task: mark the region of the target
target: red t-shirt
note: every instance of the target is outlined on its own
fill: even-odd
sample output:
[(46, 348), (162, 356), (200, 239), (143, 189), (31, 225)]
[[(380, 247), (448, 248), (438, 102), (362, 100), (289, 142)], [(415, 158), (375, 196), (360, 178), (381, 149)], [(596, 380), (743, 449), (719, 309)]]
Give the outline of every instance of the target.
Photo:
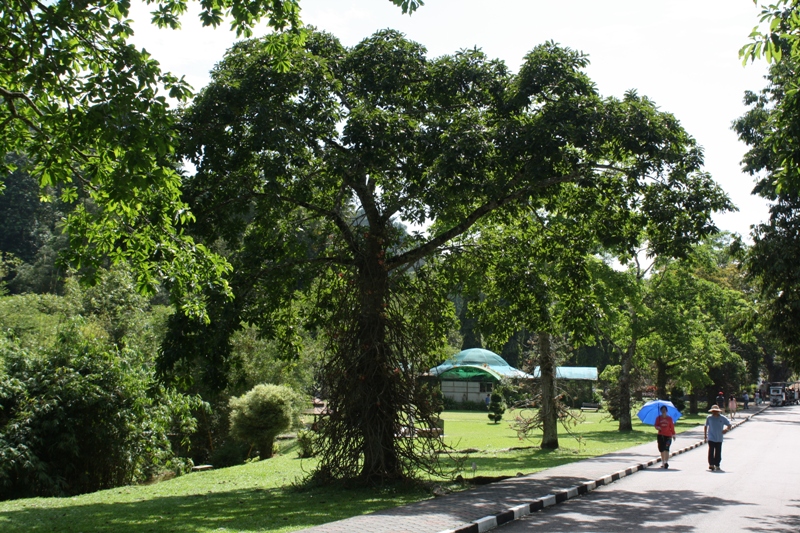
[(674, 436), (675, 434), (674, 423), (671, 417), (667, 415), (659, 415), (656, 420), (655, 427), (658, 431), (658, 435), (669, 436)]

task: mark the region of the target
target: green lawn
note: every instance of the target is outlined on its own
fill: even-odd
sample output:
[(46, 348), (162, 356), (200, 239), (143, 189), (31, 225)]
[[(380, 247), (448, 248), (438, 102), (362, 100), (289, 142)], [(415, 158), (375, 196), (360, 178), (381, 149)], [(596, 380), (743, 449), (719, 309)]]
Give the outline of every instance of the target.
[[(541, 433), (535, 435), (529, 440), (520, 440), (510, 426), (516, 414), (512, 411), (507, 413), (499, 424), (491, 423), (484, 412), (451, 411), (443, 413), (446, 442), (458, 450), (476, 449), (480, 452), (467, 454), (462, 475), (468, 479), (473, 476), (513, 476), (519, 473), (527, 474), (574, 461), (613, 452), (618, 450), (652, 441), (654, 448), (653, 456), (658, 455), (655, 445), (655, 430), (650, 426), (645, 426), (634, 417), (633, 431), (626, 433), (617, 432), (618, 422), (611, 420), (606, 412), (583, 413), (583, 422), (570, 429), (580, 440), (568, 434), (559, 426), (559, 450), (542, 450), (538, 448)], [(689, 415), (680, 419), (675, 427), (678, 433), (704, 423), (705, 415)], [(472, 467), (473, 461), (477, 467), (473, 475)]]
[[(70, 498), (38, 498), (0, 502), (0, 531), (11, 533), (34, 532), (213, 532), (290, 531), (431, 497), (428, 491), (415, 485), (390, 486), (382, 489), (298, 488), (292, 485), (314, 466), (313, 460), (298, 460), (294, 444), (287, 443), (281, 455), (261, 462), (188, 475), (151, 485), (123, 487)], [(498, 424), (490, 423), (483, 412), (445, 412), (445, 440), (460, 450), (473, 448), (481, 451), (463, 455), (463, 476), (468, 479), (474, 475), (491, 477), (527, 473), (655, 440), (654, 430), (635, 422), (633, 432), (621, 434), (615, 430), (617, 424), (601, 413), (586, 413), (584, 422), (573, 430), (583, 437), (580, 444), (566, 434), (560, 433), (561, 450), (545, 451), (534, 448), (507, 450), (513, 447), (535, 446), (539, 440), (521, 441), (509, 427), (512, 414)], [(676, 427), (679, 432), (704, 422), (704, 415), (680, 420)], [(477, 467), (474, 474), (471, 467), (473, 461)], [(653, 456), (658, 455), (653, 444)]]

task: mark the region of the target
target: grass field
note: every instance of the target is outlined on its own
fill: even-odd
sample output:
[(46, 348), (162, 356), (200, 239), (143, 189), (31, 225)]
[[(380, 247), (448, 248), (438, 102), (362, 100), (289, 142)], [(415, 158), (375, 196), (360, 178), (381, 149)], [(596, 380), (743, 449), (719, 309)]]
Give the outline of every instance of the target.
[[(269, 460), (222, 469), (190, 474), (157, 484), (123, 487), (70, 498), (37, 498), (0, 502), (0, 531), (5, 533), (42, 532), (179, 532), (287, 532), (432, 497), (426, 488), (414, 484), (388, 486), (381, 489), (348, 489), (325, 487), (302, 488), (295, 485), (314, 465), (314, 459), (298, 460), (295, 444), (285, 443), (281, 454)], [(572, 430), (582, 437), (580, 443), (560, 431), (560, 450), (550, 451), (537, 449), (538, 439), (520, 441), (509, 425), (512, 413), (498, 424), (490, 423), (484, 412), (444, 412), (446, 441), (458, 450), (475, 449), (479, 451), (463, 455), (463, 477), (515, 475), (519, 472), (528, 473), (655, 440), (653, 427), (644, 427), (635, 420), (633, 432), (617, 433), (616, 424), (601, 413), (586, 413), (584, 421)], [(704, 422), (704, 415), (680, 419), (675, 429), (679, 432)], [(509, 451), (510, 447), (534, 447)], [(653, 455), (657, 455), (654, 442)]]

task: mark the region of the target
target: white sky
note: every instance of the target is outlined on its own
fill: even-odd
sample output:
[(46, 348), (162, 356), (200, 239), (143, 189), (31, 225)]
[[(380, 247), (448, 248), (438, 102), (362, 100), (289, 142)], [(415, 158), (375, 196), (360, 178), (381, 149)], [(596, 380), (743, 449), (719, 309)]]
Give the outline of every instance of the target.
[[(628, 88), (651, 98), (664, 111), (672, 112), (705, 149), (706, 168), (728, 193), (741, 211), (714, 217), (719, 228), (747, 236), (751, 225), (767, 219), (766, 202), (750, 194), (754, 180), (741, 172), (739, 163), (746, 149), (729, 126), (746, 110), (741, 101), (745, 90), (759, 90), (764, 86), (765, 62), (742, 66), (738, 53), (759, 17), (759, 8), (750, 0), (431, 0), (412, 16), (405, 16), (388, 0), (300, 0), (303, 21), (335, 34), (345, 46), (352, 46), (381, 28), (395, 28), (426, 47), (432, 57), (451, 53), (463, 48), (479, 47), (490, 57), (501, 58), (513, 70), (517, 69), (525, 53), (541, 42), (552, 40), (588, 54), (592, 63), (587, 70), (602, 95), (621, 97)], [(180, 31), (159, 30), (147, 24), (150, 8), (134, 2), (131, 17), (137, 21), (134, 43), (147, 49), (161, 64), (163, 69), (185, 77), (197, 91), (209, 81), (208, 73), (236, 38), (225, 26), (218, 29), (201, 28), (191, 8)]]

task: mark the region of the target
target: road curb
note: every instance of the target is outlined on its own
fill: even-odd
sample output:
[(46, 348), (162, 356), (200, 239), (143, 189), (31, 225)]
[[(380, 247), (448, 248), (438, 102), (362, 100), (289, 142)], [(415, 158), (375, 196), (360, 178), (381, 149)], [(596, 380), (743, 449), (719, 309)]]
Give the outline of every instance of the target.
[[(599, 487), (605, 486), (661, 462), (661, 458), (657, 457), (646, 462), (634, 465), (597, 479), (592, 480), (539, 497), (527, 503), (520, 504), (495, 514), (486, 516), (455, 529), (444, 530), (437, 533), (483, 533), (499, 526), (552, 506), (589, 493)], [(706, 444), (702, 439), (690, 445), (671, 453), (670, 457), (682, 454)], [(730, 431), (738, 427), (763, 411), (768, 407), (765, 407), (739, 421), (732, 423)]]

